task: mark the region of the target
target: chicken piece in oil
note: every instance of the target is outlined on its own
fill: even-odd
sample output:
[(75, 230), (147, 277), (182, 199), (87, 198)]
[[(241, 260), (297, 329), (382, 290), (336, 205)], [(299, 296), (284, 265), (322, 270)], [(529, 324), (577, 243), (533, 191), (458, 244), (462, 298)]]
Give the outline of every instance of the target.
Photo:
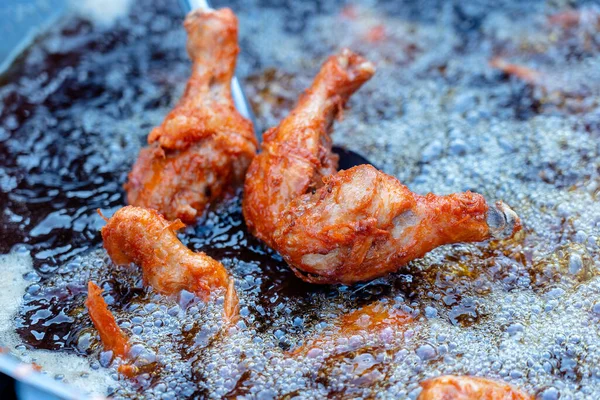
[(178, 239), (175, 232), (185, 226), (180, 220), (169, 222), (155, 210), (131, 206), (126, 206), (117, 211), (108, 221), (101, 231), (104, 246), (113, 262), (118, 265), (126, 265), (133, 263), (141, 267), (145, 284), (152, 286), (158, 292), (166, 295), (175, 294), (183, 290), (196, 293), (206, 298), (214, 290), (226, 290), (229, 281), (227, 272), (221, 263), (201, 252), (197, 253), (193, 252)]
[(424, 196), (413, 193), (396, 179), (368, 165), (361, 165), (325, 178), (325, 185), (315, 192), (302, 195), (290, 202), (281, 217), (273, 238), (277, 249), (298, 275), (309, 282), (350, 284), (382, 276), (444, 244), (482, 241), (493, 236), (508, 237), (521, 227), (517, 215), (501, 202), (490, 208), (483, 196), (470, 192), (439, 196), (432, 194)]
[(420, 383), (423, 389), (417, 400), (532, 400), (533, 397), (521, 391), (506, 383), (483, 378), (468, 376), (456, 376), (448, 375), (426, 380)]
[(491, 59), (489, 65), (509, 77), (513, 77), (531, 87), (536, 111), (549, 113), (564, 112), (572, 114), (593, 113), (598, 104), (594, 100), (600, 91), (597, 69), (584, 64), (572, 63), (572, 59), (593, 60), (600, 49), (597, 38), (600, 31), (600, 13), (597, 7), (583, 7), (578, 9), (566, 9), (548, 17), (545, 24), (534, 24), (535, 29), (530, 35), (518, 36), (514, 39), (515, 43), (500, 51)]
[(102, 289), (94, 283), (90, 281), (88, 284), (88, 295), (85, 303), (90, 317), (95, 327), (99, 333), (105, 351), (112, 351), (114, 356), (125, 358), (129, 350), (130, 346), (129, 341), (127, 337), (117, 324), (115, 318), (108, 308), (106, 303), (102, 296)]
[(244, 189), (243, 211), (246, 224), (252, 233), (272, 247), (276, 247), (272, 237), (281, 215), (291, 200), (321, 186), (322, 178), (337, 172), (338, 156), (331, 151), (332, 143), (328, 133), (332, 126), (334, 119), (341, 114), (343, 107), (351, 95), (374, 74), (375, 69), (373, 64), (349, 50), (343, 50), (337, 55), (331, 57), (325, 62), (310, 88), (302, 97), (292, 112), (278, 126), (267, 131), (263, 136), (262, 151), (252, 162), (247, 173)]
[(352, 283), (373, 279), (395, 271), (401, 266), (439, 246), (452, 243), (481, 241), (492, 237), (510, 237), (520, 229), (520, 221), (514, 212), (501, 202), (491, 207), (481, 195), (468, 192), (444, 196), (414, 194), (396, 179), (368, 165), (361, 165), (336, 174), (337, 158), (331, 151), (330, 132), (333, 120), (350, 95), (375, 73), (373, 64), (345, 49), (341, 54), (330, 58), (323, 66), (311, 88), (287, 118), (266, 134), (261, 154), (254, 159), (246, 177), (243, 209), (246, 222), (252, 233), (279, 252), (299, 277), (312, 283)]
[(204, 211), (209, 203), (221, 198), (242, 182), (247, 168), (255, 154), (257, 145), (251, 122), (240, 115), (235, 108), (231, 94), (231, 83), (239, 50), (237, 42), (237, 20), (231, 9), (192, 11), (185, 19), (184, 25), (188, 33), (188, 53), (193, 62), (191, 75), (183, 96), (161, 125), (153, 129), (148, 138), (149, 146), (141, 151), (125, 185), (128, 202), (132, 205), (155, 209), (172, 221), (178, 218), (187, 223), (194, 222)]

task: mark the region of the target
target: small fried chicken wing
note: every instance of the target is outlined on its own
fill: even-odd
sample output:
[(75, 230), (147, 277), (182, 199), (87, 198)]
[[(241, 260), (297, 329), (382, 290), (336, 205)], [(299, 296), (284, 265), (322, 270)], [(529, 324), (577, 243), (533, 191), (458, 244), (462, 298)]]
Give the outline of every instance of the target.
[(396, 179), (368, 165), (361, 165), (325, 178), (325, 185), (315, 192), (302, 195), (291, 201), (281, 215), (278, 226), (273, 237), (276, 248), (293, 269), (298, 276), (307, 281), (317, 283), (341, 283), (348, 284), (373, 279), (395, 271), (401, 266), (444, 244), (482, 241), (493, 236), (508, 237), (521, 227), (517, 215), (501, 202), (490, 209), (483, 196), (470, 192), (441, 196), (430, 194), (423, 196), (413, 193)]
[(312, 283), (352, 283), (376, 278), (397, 270), (401, 266), (443, 244), (482, 241), (492, 236), (507, 237), (520, 229), (520, 222), (515, 213), (502, 203), (490, 208), (483, 197), (469, 192), (447, 196), (420, 196), (411, 192), (395, 178), (385, 174), (368, 165), (363, 165), (335, 174), (338, 159), (331, 152), (330, 130), (333, 118), (350, 95), (375, 72), (371, 63), (345, 49), (340, 55), (332, 57), (325, 63), (308, 92), (285, 120), (266, 134), (262, 153), (253, 160), (246, 177), (243, 210), (246, 222), (252, 233), (279, 252), (299, 277)]
[(163, 294), (175, 294), (184, 289), (206, 297), (215, 289), (226, 289), (229, 281), (227, 272), (221, 263), (201, 252), (196, 254), (183, 244), (176, 236), (175, 231), (185, 226), (180, 220), (169, 222), (155, 210), (131, 206), (126, 206), (117, 211), (107, 222), (101, 232), (104, 246), (113, 262), (118, 265), (126, 265), (133, 262), (142, 268), (144, 282)]
[(420, 384), (423, 389), (417, 400), (532, 400), (533, 397), (505, 383), (483, 378), (468, 376), (455, 376), (449, 375), (435, 378), (424, 381)]
[(328, 134), (334, 121), (351, 95), (374, 74), (375, 69), (373, 64), (349, 50), (345, 49), (325, 62), (310, 88), (302, 97), (294, 109), (281, 123), (278, 127), (272, 128), (263, 135), (262, 152), (253, 160), (247, 173), (244, 190), (243, 211), (246, 223), (252, 233), (272, 247), (276, 247), (271, 238), (281, 214), (292, 199), (322, 185), (322, 178), (337, 171), (338, 156), (331, 152), (332, 143)]
[(237, 20), (231, 9), (192, 11), (185, 19), (184, 25), (188, 33), (188, 53), (193, 62), (192, 73), (183, 96), (161, 125), (153, 129), (148, 138), (149, 146), (141, 151), (124, 187), (129, 204), (155, 209), (172, 221), (178, 218), (188, 223), (194, 222), (203, 212), (209, 203), (220, 198), (235, 186), (242, 183), (247, 168), (255, 154), (257, 145), (251, 122), (241, 116), (235, 108), (231, 94), (231, 83), (239, 50), (237, 42)]
[(108, 308), (106, 303), (102, 296), (102, 290), (94, 283), (90, 281), (88, 284), (88, 296), (85, 303), (89, 314), (95, 327), (98, 331), (105, 350), (113, 352), (113, 355), (123, 358), (125, 358), (130, 347), (128, 338), (117, 324), (115, 318)]

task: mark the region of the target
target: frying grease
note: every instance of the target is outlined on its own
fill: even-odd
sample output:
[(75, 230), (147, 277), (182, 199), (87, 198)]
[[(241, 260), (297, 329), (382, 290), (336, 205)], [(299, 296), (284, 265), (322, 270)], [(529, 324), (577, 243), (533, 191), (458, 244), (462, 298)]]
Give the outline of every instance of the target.
[[(355, 397), (416, 398), (421, 380), (443, 374), (469, 374), (505, 380), (543, 398), (599, 398), (600, 248), (600, 154), (599, 65), (598, 44), (583, 33), (557, 40), (545, 26), (545, 14), (555, 11), (542, 2), (503, 1), (503, 9), (486, 2), (382, 2), (349, 8), (336, 3), (289, 2), (285, 7), (267, 2), (227, 2), (239, 14), (242, 51), (238, 69), (256, 114), (259, 132), (277, 123), (308, 84), (324, 58), (345, 44), (377, 63), (378, 74), (352, 98), (343, 121), (336, 124), (334, 142), (359, 152), (417, 192), (442, 194), (471, 189), (509, 204), (523, 219), (525, 231), (511, 241), (447, 246), (436, 250), (389, 277), (353, 287), (308, 285), (296, 279), (283, 262), (249, 235), (242, 222), (239, 195), (210, 211), (200, 223), (179, 234), (185, 244), (221, 260), (234, 276), (239, 293), (241, 318), (236, 327), (224, 331), (221, 322), (222, 297), (205, 304), (188, 292), (169, 299), (143, 287), (137, 267), (113, 267), (98, 244), (101, 221), (93, 211), (100, 206), (108, 216), (125, 202), (121, 186), (150, 128), (159, 123), (181, 94), (189, 69), (180, 14), (167, 1), (141, 2), (128, 18), (118, 19), (112, 27), (96, 26), (72, 16), (46, 33), (2, 79), (0, 91), (0, 202), (2, 206), (0, 252), (30, 253), (35, 273), (26, 273), (27, 287), (12, 323), (23, 344), (9, 346), (18, 356), (33, 357), (45, 348), (56, 354), (84, 356), (93, 371), (107, 371), (111, 376), (106, 391), (116, 397), (176, 398), (181, 396), (274, 398)], [(90, 278), (103, 287), (109, 307), (134, 345), (132, 357), (143, 373), (132, 381), (118, 377), (109, 353), (105, 354), (83, 306), (85, 285)], [(402, 330), (348, 338), (345, 342), (325, 340), (305, 357), (293, 357), (289, 351), (314, 338), (329, 335), (339, 315), (382, 298), (415, 319)], [(501, 53), (553, 73), (571, 72), (568, 95), (557, 99), (489, 68), (488, 59)]]

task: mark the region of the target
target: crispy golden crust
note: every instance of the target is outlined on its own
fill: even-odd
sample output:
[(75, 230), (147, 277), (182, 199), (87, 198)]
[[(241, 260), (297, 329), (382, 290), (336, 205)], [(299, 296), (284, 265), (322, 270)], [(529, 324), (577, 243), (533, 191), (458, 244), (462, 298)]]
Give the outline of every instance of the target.
[(95, 327), (98, 331), (104, 347), (105, 351), (113, 351), (113, 355), (123, 358), (125, 358), (130, 347), (128, 339), (117, 324), (114, 317), (108, 308), (102, 296), (102, 290), (94, 283), (90, 281), (88, 284), (88, 296), (85, 303), (89, 314)]
[(509, 236), (521, 228), (519, 219), (511, 209), (499, 202), (488, 214), (488, 205), (481, 195), (468, 192), (446, 196), (421, 196), (411, 192), (395, 178), (385, 174), (368, 165), (362, 165), (336, 174), (337, 158), (332, 154), (329, 133), (333, 119), (351, 94), (374, 73), (374, 66), (359, 56), (345, 49), (340, 55), (332, 57), (323, 65), (311, 88), (280, 126), (267, 132), (261, 153), (253, 161), (246, 176), (243, 212), (250, 231), (280, 253), (299, 277), (311, 283), (340, 283), (349, 284), (376, 278), (397, 270), (401, 266), (441, 245), (452, 243), (481, 241), (491, 236)]
[(427, 380), (421, 383), (423, 389), (417, 400), (532, 400), (533, 397), (505, 383), (483, 378), (468, 376), (450, 376), (443, 376)]
[(375, 278), (394, 271), (399, 267), (441, 245), (450, 243), (480, 241), (489, 237), (489, 230), (486, 220), (488, 207), (483, 196), (469, 192), (444, 196), (429, 195), (421, 196), (413, 193), (395, 178), (379, 171), (369, 165), (361, 165), (326, 178), (326, 185), (319, 189), (313, 194), (306, 194), (291, 201), (282, 215), (274, 235), (275, 247), (301, 278), (314, 283), (352, 283)]
[(180, 219), (186, 222), (192, 222), (201, 215), (209, 203), (220, 198), (233, 187), (242, 183), (247, 168), (255, 154), (257, 145), (251, 122), (240, 115), (235, 108), (231, 95), (231, 82), (239, 49), (237, 43), (237, 19), (230, 9), (215, 10), (196, 10), (187, 15), (184, 25), (188, 33), (188, 52), (193, 62), (192, 73), (183, 96), (161, 125), (153, 129), (148, 138), (149, 146), (141, 151), (124, 187), (130, 204), (158, 210), (169, 219)]
[(334, 173), (337, 169), (338, 156), (331, 152), (331, 140), (328, 134), (334, 120), (339, 114), (350, 96), (374, 74), (374, 65), (348, 50), (343, 50), (340, 54), (330, 57), (324, 64), (309, 90), (301, 97), (299, 102), (289, 116), (282, 121), (279, 127), (270, 129), (263, 137), (262, 152), (252, 162), (246, 176), (244, 191), (243, 213), (248, 227), (253, 234), (273, 247), (272, 235), (275, 230), (280, 215), (292, 199), (322, 185), (321, 178)]
[(137, 264), (142, 268), (144, 282), (163, 294), (174, 294), (184, 289), (207, 297), (213, 289), (226, 289), (229, 276), (222, 264), (203, 253), (194, 253), (177, 238), (175, 231), (185, 226), (180, 220), (169, 222), (156, 211), (139, 207), (127, 206), (117, 211), (102, 229), (103, 244), (113, 262), (118, 265)]

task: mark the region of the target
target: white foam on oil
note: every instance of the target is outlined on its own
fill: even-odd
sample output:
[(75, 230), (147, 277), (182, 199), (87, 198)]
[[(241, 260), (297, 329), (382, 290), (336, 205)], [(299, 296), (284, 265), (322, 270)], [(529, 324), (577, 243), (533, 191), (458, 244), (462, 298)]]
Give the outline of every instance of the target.
[(71, 0), (70, 3), (71, 8), (82, 16), (91, 20), (91, 21), (100, 25), (111, 25), (116, 19), (124, 17), (127, 15), (131, 4), (131, 0)]
[(0, 303), (2, 307), (0, 311), (0, 342), (7, 344), (5, 339), (11, 331), (14, 332), (14, 327), (12, 322), (12, 318), (22, 302), (23, 294), (28, 284), (23, 277), (24, 274), (32, 270), (31, 259), (30, 255), (26, 254), (9, 254), (5, 255), (0, 255), (0, 269), (3, 274), (3, 279), (0, 280)]
[(0, 256), (0, 270), (4, 276), (0, 281), (0, 303), (3, 307), (0, 311), (0, 346), (4, 347), (25, 363), (29, 364), (34, 362), (41, 367), (42, 371), (50, 376), (64, 375), (63, 382), (71, 384), (86, 393), (98, 395), (104, 395), (109, 385), (112, 380), (105, 369), (92, 370), (87, 359), (74, 355), (54, 351), (38, 350), (33, 351), (25, 349), (20, 338), (16, 332), (14, 317), (23, 300), (23, 296), (29, 283), (24, 279), (24, 275), (33, 271), (31, 256), (27, 253), (13, 253)]

